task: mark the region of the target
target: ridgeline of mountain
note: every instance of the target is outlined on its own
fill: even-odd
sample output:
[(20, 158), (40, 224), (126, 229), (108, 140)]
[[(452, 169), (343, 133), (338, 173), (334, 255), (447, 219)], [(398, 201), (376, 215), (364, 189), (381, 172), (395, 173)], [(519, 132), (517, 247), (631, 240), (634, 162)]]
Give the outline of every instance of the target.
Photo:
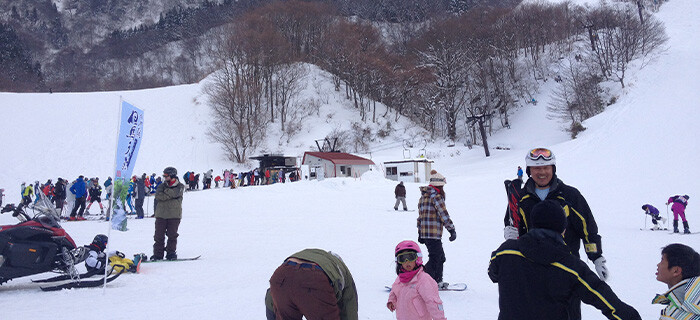
[[(0, 0), (0, 37), (15, 39), (3, 42), (0, 53), (0, 62), (4, 68), (22, 71), (0, 73), (0, 91), (90, 91), (144, 88), (196, 82), (218, 68), (210, 55), (210, 51), (215, 49), (210, 37), (222, 33), (225, 27), (247, 12), (279, 1), (265, 0), (152, 0), (137, 1), (115, 0)], [(399, 23), (411, 23), (423, 21), (429, 17), (466, 12), (476, 6), (512, 6), (520, 0), (320, 0), (303, 3), (326, 4), (336, 17), (356, 17), (365, 21)]]

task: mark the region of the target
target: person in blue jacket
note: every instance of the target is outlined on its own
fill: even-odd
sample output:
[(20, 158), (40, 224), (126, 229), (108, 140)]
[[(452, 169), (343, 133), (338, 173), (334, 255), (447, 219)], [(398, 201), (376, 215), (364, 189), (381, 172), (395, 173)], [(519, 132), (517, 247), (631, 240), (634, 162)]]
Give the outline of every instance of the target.
[(86, 220), (83, 216), (85, 209), (87, 190), (84, 178), (81, 174), (70, 189), (71, 193), (75, 194), (75, 204), (71, 212), (69, 220), (71, 221), (82, 220)]

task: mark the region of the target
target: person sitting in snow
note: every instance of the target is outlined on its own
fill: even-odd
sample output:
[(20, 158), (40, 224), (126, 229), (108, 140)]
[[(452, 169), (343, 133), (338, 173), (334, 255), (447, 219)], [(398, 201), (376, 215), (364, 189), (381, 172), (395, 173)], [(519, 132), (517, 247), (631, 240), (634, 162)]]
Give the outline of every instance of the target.
[(126, 272), (137, 272), (137, 267), (140, 260), (145, 256), (141, 254), (136, 255), (134, 260), (126, 258), (124, 254), (118, 251), (110, 251), (108, 255), (104, 252), (108, 242), (108, 237), (103, 234), (97, 234), (90, 245), (84, 246), (88, 249), (87, 257), (85, 261), (85, 265), (88, 272), (95, 274), (104, 273), (107, 258), (109, 257), (109, 263), (118, 273), (122, 268)]
[(659, 230), (663, 228), (658, 223), (658, 221), (661, 221), (664, 226), (666, 222), (666, 218), (661, 217), (660, 218), (658, 209), (653, 206), (649, 204), (646, 204), (642, 206), (642, 210), (644, 210), (646, 214), (651, 216), (652, 218), (652, 222), (654, 225), (653, 230)]

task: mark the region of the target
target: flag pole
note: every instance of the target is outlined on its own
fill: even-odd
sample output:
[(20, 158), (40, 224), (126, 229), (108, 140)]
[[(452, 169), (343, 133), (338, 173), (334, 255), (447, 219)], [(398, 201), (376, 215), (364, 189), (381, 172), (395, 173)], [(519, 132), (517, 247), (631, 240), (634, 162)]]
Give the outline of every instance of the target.
[[(109, 208), (107, 214), (107, 218), (110, 218), (106, 219), (108, 230), (107, 234), (108, 240), (107, 245), (105, 249), (106, 253), (105, 262), (105, 270), (103, 288), (103, 295), (107, 294), (106, 293), (106, 287), (108, 272), (109, 257), (108, 257), (111, 240), (111, 223), (114, 216), (114, 210), (113, 203), (116, 189), (115, 186), (117, 179), (116, 175), (115, 176), (112, 182), (112, 192), (110, 193), (109, 204)], [(114, 169), (112, 172), (116, 174), (117, 168), (117, 156), (119, 141), (119, 133), (120, 131), (123, 108), (122, 109), (123, 100), (121, 95), (119, 95), (118, 115), (115, 139)]]

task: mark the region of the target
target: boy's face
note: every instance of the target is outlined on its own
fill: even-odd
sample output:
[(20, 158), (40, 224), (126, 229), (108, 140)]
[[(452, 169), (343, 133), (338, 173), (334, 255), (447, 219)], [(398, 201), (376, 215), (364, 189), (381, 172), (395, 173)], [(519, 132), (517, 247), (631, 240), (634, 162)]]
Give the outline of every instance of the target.
[(682, 273), (680, 267), (676, 266), (669, 268), (667, 258), (665, 254), (662, 254), (662, 259), (657, 265), (656, 279), (661, 282), (666, 283), (670, 287), (674, 285), (682, 280)]

